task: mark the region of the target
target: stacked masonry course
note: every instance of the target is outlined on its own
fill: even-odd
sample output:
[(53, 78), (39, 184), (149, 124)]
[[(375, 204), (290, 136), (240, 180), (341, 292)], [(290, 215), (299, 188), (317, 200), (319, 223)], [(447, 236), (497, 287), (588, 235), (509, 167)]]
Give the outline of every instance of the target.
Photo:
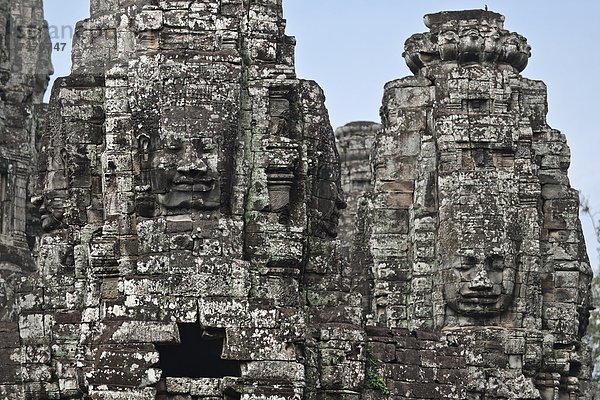
[[(531, 52), (524, 37), (503, 29), (504, 16), (481, 10), (432, 14), (424, 18), (430, 32), (413, 36), (406, 43), (405, 60), (415, 75), (386, 84), (380, 123), (351, 123), (337, 130), (337, 149), (320, 88), (314, 82), (297, 79), (294, 69), (294, 38), (286, 36), (281, 0), (228, 0), (176, 1), (92, 0), (90, 18), (77, 24), (71, 76), (56, 80), (39, 141), (30, 126), (21, 134), (40, 149), (33, 201), (40, 207), (40, 221), (24, 206), (28, 191), (10, 192), (17, 220), (30, 220), (29, 229), (19, 228), (20, 243), (1, 241), (32, 261), (27, 235), (37, 261), (17, 266), (20, 283), (12, 277), (0, 302), (0, 397), (8, 399), (223, 399), (306, 400), (445, 399), (591, 399), (589, 353), (583, 342), (590, 304), (590, 270), (579, 225), (577, 197), (566, 176), (570, 157), (564, 136), (546, 125), (546, 86), (521, 76)], [(50, 68), (44, 29), (31, 37), (28, 57), (2, 58), (3, 76), (19, 71), (25, 86), (3, 89), (2, 110), (10, 109), (13, 97), (33, 92), (31, 103), (39, 103)], [(31, 1), (0, 2), (0, 8), (23, 11)], [(18, 14), (43, 27), (40, 5), (36, 14)], [(1, 142), (0, 155), (11, 154), (11, 143)], [(17, 65), (22, 60), (36, 60), (36, 69)], [(1, 133), (12, 132), (5, 117)], [(35, 156), (33, 147), (20, 150)]]
[(34, 181), (30, 177), (35, 166), (36, 141), (41, 123), (41, 113), (36, 111), (41, 107), (42, 97), (47, 85), (49, 75), (52, 71), (50, 60), (50, 42), (47, 25), (43, 18), (41, 1), (13, 1), (5, 0), (0, 2), (0, 264), (0, 321), (13, 321), (17, 315), (10, 305), (15, 283), (21, 276), (34, 270), (33, 259), (30, 251), (32, 243), (37, 232), (32, 228), (34, 216), (31, 212), (29, 201)]
[[(312, 313), (301, 288), (311, 279), (315, 293), (325, 272), (335, 274), (333, 241), (342, 200), (339, 185), (339, 164), (321, 90), (313, 82), (297, 80), (293, 68), (294, 39), (285, 35), (280, 1), (249, 2), (245, 1), (162, 2), (104, 1), (91, 3), (91, 18), (78, 24), (74, 46), (72, 75), (58, 79), (53, 89), (40, 155), (38, 183), (43, 235), (40, 242), (37, 272), (20, 286), (19, 315), (20, 348), (7, 355), (24, 373), (3, 379), (2, 394), (8, 398), (181, 398), (185, 393), (196, 398), (294, 398), (318, 390), (317, 377), (306, 377), (304, 347)], [(174, 354), (183, 354), (183, 359), (170, 362)]]
[[(371, 163), (374, 173), (372, 193), (365, 196), (363, 243), (353, 256), (370, 266), (370, 305), (366, 324), (392, 330), (405, 329), (415, 332), (420, 363), (404, 361), (405, 350), (381, 361), (379, 369), (385, 378), (401, 381), (395, 393), (411, 398), (499, 399), (584, 399), (592, 397), (589, 387), (590, 371), (587, 349), (582, 341), (589, 315), (591, 273), (578, 216), (578, 196), (568, 182), (569, 153), (564, 135), (546, 125), (546, 91), (543, 83), (521, 77), (531, 50), (522, 36), (503, 30), (504, 16), (491, 12), (474, 10), (426, 15), (425, 23), (431, 32), (414, 35), (406, 41), (404, 58), (415, 75), (386, 84), (381, 114), (383, 127), (376, 137)], [(439, 344), (458, 348), (459, 361), (444, 357), (442, 350), (436, 350), (433, 362), (427, 350), (432, 346), (418, 339), (424, 330), (440, 333)], [(423, 371), (419, 379), (388, 372), (398, 364), (448, 368), (454, 372), (442, 377)], [(370, 337), (381, 350), (381, 344), (400, 341)], [(409, 385), (415, 381), (430, 387), (425, 392)]]
[(355, 220), (359, 206), (358, 202), (362, 195), (370, 189), (373, 176), (369, 160), (377, 132), (381, 129), (381, 124), (365, 121), (359, 122), (352, 122), (336, 129), (335, 133), (337, 148), (340, 155), (342, 170), (341, 182), (343, 190), (347, 195), (347, 207), (340, 217), (339, 224), (339, 238), (343, 256), (347, 256), (349, 250), (352, 246), (356, 231)]
[(19, 334), (18, 309), (16, 302), (19, 280), (36, 270), (32, 253), (36, 238), (40, 234), (38, 214), (30, 202), (33, 190), (37, 140), (40, 134), (43, 116), (42, 98), (52, 71), (50, 59), (51, 45), (47, 25), (43, 18), (42, 0), (1, 0), (0, 5), (0, 384), (0, 398), (10, 398), (6, 391), (12, 391), (11, 385), (22, 381), (31, 371), (24, 370), (17, 355), (22, 354), (23, 359), (31, 360), (46, 357), (48, 348), (35, 348), (21, 345)]

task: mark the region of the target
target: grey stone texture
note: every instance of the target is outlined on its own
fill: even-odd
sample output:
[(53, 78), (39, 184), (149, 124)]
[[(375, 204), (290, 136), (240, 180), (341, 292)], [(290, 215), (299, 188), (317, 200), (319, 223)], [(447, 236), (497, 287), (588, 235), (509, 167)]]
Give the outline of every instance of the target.
[(342, 174), (341, 178), (342, 188), (346, 194), (347, 209), (340, 215), (338, 236), (340, 243), (340, 248), (343, 257), (347, 257), (352, 246), (357, 232), (355, 221), (359, 206), (358, 202), (362, 195), (371, 189), (373, 177), (370, 161), (371, 151), (377, 134), (381, 127), (379, 123), (363, 121), (349, 123), (335, 130), (337, 148), (340, 156)]
[[(380, 123), (352, 123), (333, 132), (318, 84), (295, 77), (294, 38), (286, 36), (281, 0), (92, 0), (90, 18), (77, 24), (72, 74), (55, 82), (40, 139), (23, 153), (38, 157), (34, 201), (41, 209), (37, 233), (33, 212), (22, 207), (15, 215), (31, 222), (29, 231), (36, 263), (21, 269), (15, 300), (0, 309), (12, 319), (0, 324), (0, 397), (8, 399), (316, 400), (435, 399), (589, 399), (590, 359), (583, 341), (589, 311), (591, 274), (578, 219), (578, 199), (567, 178), (569, 154), (564, 136), (546, 125), (546, 86), (520, 76), (530, 54), (525, 38), (503, 29), (502, 15), (478, 10), (426, 15), (429, 32), (411, 37), (406, 44), (405, 59), (415, 75), (386, 84)], [(38, 78), (32, 86), (38, 103), (44, 83)], [(19, 249), (32, 260), (25, 240)]]
[[(37, 269), (20, 287), (18, 334), (3, 357), (16, 367), (3, 376), (0, 396), (10, 398), (178, 399), (183, 398), (298, 398), (307, 386), (303, 347), (311, 314), (302, 289), (311, 275), (315, 281), (334, 267), (334, 241), (342, 198), (339, 161), (321, 89), (313, 82), (296, 79), (293, 63), (294, 38), (285, 35), (281, 1), (231, 1), (92, 2), (90, 18), (77, 24), (72, 75), (57, 80), (52, 92), (37, 176), (42, 229)], [(233, 372), (221, 373), (221, 358), (232, 361)], [(173, 365), (166, 360), (178, 347), (184, 350)], [(202, 329), (195, 337), (191, 325)]]
[[(393, 336), (385, 340), (372, 337), (376, 350), (396, 344), (396, 358), (385, 359), (379, 368), (388, 386), (409, 398), (486, 399), (591, 399), (589, 355), (582, 341), (589, 315), (591, 272), (578, 216), (578, 197), (568, 181), (569, 152), (564, 135), (546, 125), (546, 89), (543, 83), (521, 77), (531, 51), (523, 36), (503, 30), (504, 16), (491, 12), (474, 10), (459, 12), (445, 12), (424, 16), (429, 32), (412, 36), (406, 41), (404, 58), (415, 75), (386, 84), (381, 114), (383, 126), (375, 141), (371, 162), (374, 173), (372, 192), (364, 196), (366, 220), (360, 245), (353, 255), (370, 267), (370, 306), (366, 324), (396, 331), (400, 329), (415, 332), (418, 352), (411, 355)], [(438, 338), (426, 336), (420, 341), (419, 332), (435, 332)], [(411, 371), (412, 375), (391, 372), (398, 363), (404, 365), (395, 371)], [(455, 347), (459, 354), (448, 353), (445, 346)], [(448, 376), (438, 374), (446, 368), (452, 369)]]
[(16, 311), (14, 307), (14, 293), (17, 283), (21, 277), (30, 273), (35, 269), (34, 262), (31, 252), (35, 244), (35, 237), (40, 233), (35, 230), (35, 214), (29, 201), (33, 192), (36, 151), (36, 145), (43, 119), (43, 110), (42, 99), (52, 68), (50, 60), (51, 46), (47, 24), (44, 19), (41, 0), (30, 0), (24, 1), (2, 0), (0, 4), (0, 323), (16, 321)]

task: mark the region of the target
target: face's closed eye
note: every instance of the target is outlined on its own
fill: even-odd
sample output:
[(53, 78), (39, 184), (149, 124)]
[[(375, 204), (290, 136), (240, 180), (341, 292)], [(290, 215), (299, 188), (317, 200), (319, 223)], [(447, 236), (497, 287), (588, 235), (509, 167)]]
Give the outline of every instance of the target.
[(475, 267), (477, 263), (477, 258), (471, 255), (462, 255), (464, 256), (460, 256), (460, 263), (458, 263), (458, 265), (459, 269), (464, 270), (469, 270)]
[(494, 271), (503, 271), (505, 267), (505, 262), (504, 257), (503, 257), (499, 255), (492, 255), (487, 258), (486, 263), (489, 270)]
[(178, 153), (184, 150), (184, 147), (181, 141), (176, 141), (165, 144), (164, 148), (166, 152), (173, 153)]

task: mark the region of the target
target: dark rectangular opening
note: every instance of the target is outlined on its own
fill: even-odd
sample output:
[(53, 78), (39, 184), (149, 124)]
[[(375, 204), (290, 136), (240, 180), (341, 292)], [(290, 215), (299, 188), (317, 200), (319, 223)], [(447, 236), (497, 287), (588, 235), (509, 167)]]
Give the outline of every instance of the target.
[(240, 361), (221, 359), (225, 335), (225, 329), (211, 329), (203, 328), (197, 323), (182, 323), (178, 325), (181, 343), (177, 344), (157, 344), (156, 347), (159, 353), (159, 361), (158, 366), (162, 371), (162, 377), (209, 378), (221, 378), (227, 376), (241, 377)]
[(477, 99), (464, 99), (462, 103), (462, 107), (464, 111), (477, 113), (480, 112), (485, 112), (490, 111), (490, 107), (488, 99), (479, 98)]

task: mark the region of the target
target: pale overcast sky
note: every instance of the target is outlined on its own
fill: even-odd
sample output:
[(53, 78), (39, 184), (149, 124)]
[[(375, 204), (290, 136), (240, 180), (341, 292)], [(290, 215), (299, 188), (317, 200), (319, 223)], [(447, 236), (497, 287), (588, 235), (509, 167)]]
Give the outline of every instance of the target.
[[(596, 125), (597, 97), (600, 93), (599, 51), (600, 25), (595, 21), (600, 12), (600, 4), (597, 0), (563, 1), (533, 0), (423, 0), (415, 1), (393, 0), (284, 0), (284, 11), (288, 24), (287, 34), (296, 36), (297, 42), (296, 64), (299, 77), (316, 80), (325, 90), (332, 125), (336, 127), (355, 120), (379, 120), (378, 114), (384, 83), (411, 74), (401, 56), (405, 39), (414, 33), (426, 31), (422, 18), (424, 14), (445, 10), (457, 10), (487, 7), (506, 16), (506, 28), (524, 35), (532, 47), (532, 58), (523, 75), (529, 78), (542, 80), (548, 85), (549, 99), (549, 124), (567, 135), (572, 154), (570, 174), (572, 185), (590, 199), (591, 206), (600, 213), (600, 189), (597, 184), (600, 171), (600, 134)], [(54, 43), (68, 43), (63, 51), (57, 50), (52, 53), (56, 77), (68, 75), (70, 66), (70, 33), (76, 21), (89, 16), (89, 0), (45, 0), (45, 10)], [(593, 265), (598, 267), (597, 245), (590, 224), (584, 219), (589, 254)]]

